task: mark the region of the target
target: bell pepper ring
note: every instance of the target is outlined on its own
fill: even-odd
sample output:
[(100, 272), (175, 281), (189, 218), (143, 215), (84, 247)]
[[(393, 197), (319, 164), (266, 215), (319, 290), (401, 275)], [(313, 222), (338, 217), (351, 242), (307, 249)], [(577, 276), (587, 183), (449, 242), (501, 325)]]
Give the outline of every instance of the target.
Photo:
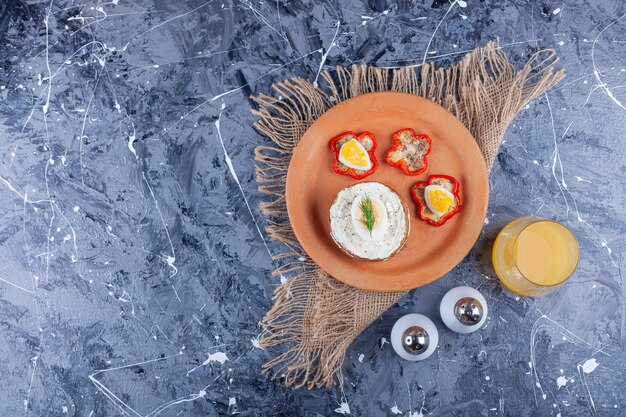
[[(459, 182), (454, 177), (445, 175), (432, 175), (425, 181), (417, 182), (411, 189), (411, 196), (418, 209), (418, 215), (420, 219), (434, 226), (439, 227), (445, 223), (462, 209), (462, 203), (459, 196)], [(454, 201), (448, 210), (440, 216), (433, 212), (426, 203), (425, 188), (431, 185), (441, 186), (451, 193), (454, 197)]]
[(389, 165), (400, 168), (405, 175), (418, 175), (425, 171), (428, 167), (428, 162), (427, 155), (431, 152), (432, 140), (427, 134), (418, 134), (411, 128), (405, 128), (394, 133), (392, 139), (394, 144), (387, 153), (386, 160)]
[[(378, 162), (375, 156), (375, 151), (377, 147), (377, 142), (374, 134), (368, 131), (365, 131), (358, 135), (351, 131), (347, 131), (337, 136), (330, 140), (329, 145), (334, 154), (332, 166), (335, 172), (342, 175), (346, 175), (358, 180), (365, 178), (375, 172), (378, 167)], [(365, 150), (369, 158), (370, 166), (368, 170), (361, 170), (350, 167), (340, 161), (340, 152), (343, 145), (353, 139), (357, 140)]]

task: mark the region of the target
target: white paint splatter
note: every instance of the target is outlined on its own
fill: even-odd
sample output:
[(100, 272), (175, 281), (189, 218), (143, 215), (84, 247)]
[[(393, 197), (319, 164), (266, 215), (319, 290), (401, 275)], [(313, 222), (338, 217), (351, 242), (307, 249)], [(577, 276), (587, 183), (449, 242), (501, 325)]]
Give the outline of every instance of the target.
[(222, 101), (220, 112), (218, 118), (214, 124), (216, 128), (218, 139), (224, 153), (224, 159), (229, 169), (231, 176), (236, 183), (239, 189), (252, 220), (259, 235), (270, 258), (272, 258), (272, 255), (254, 214), (238, 177), (233, 165), (232, 161), (226, 149), (224, 141), (221, 132), (221, 122), (222, 112), (225, 108), (225, 103)]
[(389, 410), (391, 411), (391, 412), (396, 415), (401, 414), (402, 414), (402, 411), (398, 408), (397, 404)]
[[(175, 20), (191, 14), (204, 7), (211, 3), (211, 1), (208, 1), (189, 11), (175, 16), (160, 23), (156, 25), (151, 27), (145, 31), (132, 37), (124, 46), (121, 50), (125, 52), (130, 44), (136, 39), (140, 38), (144, 36), (150, 32), (171, 22)], [(117, 5), (117, 2), (113, 3)]]
[[(88, 376), (90, 380), (102, 394), (121, 410), (129, 410), (123, 413), (128, 416), (132, 414), (138, 416), (142, 415), (135, 410), (129, 405), (125, 403), (118, 397), (96, 377), (97, 375), (129, 368), (145, 364), (163, 361), (174, 357), (178, 355), (173, 355), (150, 360), (107, 369), (101, 369)], [(175, 405), (187, 402), (192, 402), (206, 395), (206, 391), (203, 389), (197, 394), (192, 394), (170, 401), (159, 406), (147, 415), (159, 415), (165, 410)], [(93, 409), (92, 412), (86, 417), (91, 417), (93, 414)], [(157, 375), (156, 379), (160, 379)]]
[(591, 358), (586, 361), (582, 366), (583, 373), (584, 372), (588, 374), (594, 371), (598, 366), (599, 365), (595, 358)]
[(74, 212), (78, 212), (80, 209), (81, 208), (77, 205), (78, 206), (74, 206), (73, 209)]
[(337, 409), (333, 410), (337, 413), (344, 414), (342, 415), (347, 415), (351, 414), (349, 406), (347, 402), (343, 401), (342, 402), (339, 408), (335, 408)]
[(215, 352), (217, 353), (209, 354), (209, 355), (207, 359), (203, 362), (203, 365), (206, 365), (212, 362), (219, 362), (220, 364), (224, 364), (225, 362), (229, 360), (227, 356), (224, 352)]
[[(361, 25), (363, 26), (367, 25), (370, 21), (374, 20), (382, 16), (388, 15), (391, 10), (392, 9), (388, 9), (386, 10), (385, 10), (381, 13), (373, 17), (372, 16), (362, 15), (361, 18), (362, 20)], [(410, 19), (413, 20), (417, 20), (415, 19)]]
[(612, 92), (608, 87), (607, 83), (603, 82), (601, 77), (601, 73), (598, 69), (595, 62), (595, 47), (600, 37), (607, 29), (615, 24), (619, 21), (626, 16), (626, 13), (612, 22), (599, 32), (593, 42), (591, 50), (592, 65), (594, 69), (594, 75), (598, 82), (598, 87), (602, 89), (609, 98), (617, 105), (626, 111), (626, 107), (616, 98)]
[(568, 378), (563, 376), (559, 376), (557, 379), (557, 385), (558, 389), (559, 389), (565, 386), (569, 380)]
[(172, 268), (171, 276), (173, 276), (177, 274), (177, 268), (174, 264), (175, 260), (176, 260), (174, 256), (169, 256), (166, 258), (166, 262), (170, 268)]
[(144, 172), (142, 172), (142, 177), (149, 191), (154, 203), (156, 209), (164, 228), (170, 247), (171, 251), (171, 255), (167, 256), (166, 258), (160, 257), (163, 261), (164, 259), (168, 265), (172, 269), (170, 272), (170, 277), (174, 277), (177, 273), (177, 269), (174, 265), (175, 259), (175, 252), (172, 240), (166, 223), (159, 206), (155, 195), (153, 190), (148, 181)]
[(265, 349), (260, 345), (259, 338), (260, 337), (257, 337), (252, 339), (251, 338), (251, 342), (254, 348), (261, 349)]
[(556, 8), (552, 13), (554, 14), (552, 15), (556, 15), (560, 13), (561, 11), (561, 9), (560, 8)]
[(362, 363), (364, 359), (365, 355), (364, 357), (364, 354), (360, 354), (358, 358), (358, 361)]
[(389, 343), (385, 337), (382, 337), (380, 340), (380, 347), (382, 348), (384, 345)]
[(137, 160), (138, 157), (136, 151), (134, 147), (134, 143), (136, 139), (136, 133), (135, 128), (133, 123), (133, 130), (132, 134), (129, 134), (128, 139), (128, 145), (127, 145), (130, 151), (131, 151)]
[[(587, 377), (584, 375), (594, 371), (598, 364), (594, 358), (588, 360), (582, 365), (577, 365), (577, 369), (580, 377), (581, 378), (581, 382), (587, 393), (589, 399), (590, 407), (592, 412), (592, 416), (597, 417), (597, 413), (594, 400), (591, 394), (586, 378)], [(570, 382), (574, 382), (573, 377)]]
[(209, 354), (206, 360), (200, 365), (195, 367), (189, 371), (188, 371), (186, 375), (188, 376), (189, 375), (201, 367), (205, 366), (213, 362), (218, 362), (223, 365), (226, 361), (230, 360), (224, 352), (217, 352), (215, 353)]
[(561, 46), (563, 46), (565, 44), (564, 41), (560, 41), (557, 43)]
[[(335, 25), (336, 26), (336, 30), (334, 35), (328, 48), (322, 55), (317, 73), (313, 82), (314, 87), (319, 86), (317, 81), (320, 74), (322, 70), (328, 56), (333, 47), (336, 45), (336, 40), (339, 30), (341, 21), (337, 21)], [(320, 52), (324, 51), (321, 48), (319, 51)]]
[(228, 405), (230, 406), (234, 406), (238, 403), (237, 402), (235, 397), (231, 397), (230, 396)]
[[(568, 217), (570, 210), (569, 204), (565, 195), (564, 189), (567, 190), (567, 186), (564, 180), (564, 172), (560, 155), (558, 147), (555, 127), (553, 114), (550, 102), (547, 94), (544, 93), (550, 116), (551, 124), (553, 135), (554, 150), (552, 154), (553, 157), (552, 162), (552, 174), (556, 182), (560, 192), (564, 200), (566, 207), (566, 218)], [(556, 170), (557, 162), (560, 169), (560, 174), (561, 180), (558, 179)], [(571, 123), (566, 130), (566, 132), (570, 129)], [(564, 133), (562, 137), (566, 135)]]
[(458, 0), (457, 3), (461, 8), (466, 8), (467, 6), (467, 2), (463, 0)]
[(467, 4), (463, 1), (455, 0), (456, 1), (452, 2), (450, 6), (444, 15), (435, 28), (430, 38), (424, 53), (422, 64), (423, 65), (425, 64), (432, 41), (439, 28), (450, 12), (457, 3), (460, 7), (464, 7), (460, 4), (462, 3)]
[[(545, 393), (540, 382), (538, 374), (536, 365), (535, 348), (535, 339), (538, 332), (542, 327), (539, 323), (542, 318), (546, 316), (542, 315), (543, 316), (536, 320), (532, 327), (531, 331), (530, 342), (530, 357), (529, 366), (534, 377), (535, 381), (535, 385), (541, 392), (543, 397), (545, 398)], [(535, 390), (533, 388), (533, 392), (536, 405), (537, 403), (537, 399)]]

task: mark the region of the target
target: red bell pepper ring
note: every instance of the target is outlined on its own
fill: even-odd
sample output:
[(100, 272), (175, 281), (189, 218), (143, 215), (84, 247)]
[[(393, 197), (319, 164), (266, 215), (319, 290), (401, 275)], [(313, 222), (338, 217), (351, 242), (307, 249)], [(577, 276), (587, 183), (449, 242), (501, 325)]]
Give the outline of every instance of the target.
[(386, 161), (390, 166), (398, 167), (407, 175), (418, 175), (423, 172), (428, 168), (428, 162), (427, 155), (431, 152), (432, 140), (427, 134), (418, 134), (411, 128), (406, 128), (398, 131), (393, 134), (393, 145), (387, 153)]
[[(358, 135), (351, 131), (348, 131), (341, 134), (332, 139), (329, 144), (334, 153), (334, 157), (332, 166), (334, 171), (339, 174), (351, 176), (353, 178), (359, 180), (371, 175), (378, 167), (378, 162), (375, 156), (375, 151), (377, 147), (377, 143), (374, 134), (368, 131), (365, 131)], [(356, 139), (364, 148), (368, 154), (372, 165), (370, 169), (366, 171), (354, 169), (345, 165), (339, 161), (340, 150), (344, 143), (352, 139)]]
[[(428, 181), (421, 181), (416, 183), (411, 189), (411, 195), (413, 200), (418, 207), (418, 215), (420, 219), (434, 226), (438, 227), (444, 224), (457, 213), (462, 210), (462, 204), (459, 195), (459, 182), (454, 177), (445, 175), (433, 175), (428, 178)], [(425, 199), (425, 187), (429, 185), (438, 185), (442, 186), (454, 195), (455, 201), (448, 211), (443, 216), (438, 216), (429, 209)]]

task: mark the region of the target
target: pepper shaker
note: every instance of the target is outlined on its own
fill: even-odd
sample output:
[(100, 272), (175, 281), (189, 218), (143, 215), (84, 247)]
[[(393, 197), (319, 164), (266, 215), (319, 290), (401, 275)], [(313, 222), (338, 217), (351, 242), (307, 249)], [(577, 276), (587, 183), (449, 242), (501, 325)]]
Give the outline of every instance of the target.
[(476, 331), (482, 327), (486, 320), (488, 312), (487, 302), (484, 296), (475, 289), (468, 286), (459, 286), (448, 291), (441, 300), (440, 307), (440, 313), (442, 320), (447, 327), (451, 330), (458, 333), (467, 334)]
[(438, 332), (434, 323), (426, 316), (419, 314), (407, 314), (396, 321), (391, 332), (391, 343), (394, 350), (401, 358), (410, 361), (420, 361), (429, 357), (436, 349), (438, 342)]

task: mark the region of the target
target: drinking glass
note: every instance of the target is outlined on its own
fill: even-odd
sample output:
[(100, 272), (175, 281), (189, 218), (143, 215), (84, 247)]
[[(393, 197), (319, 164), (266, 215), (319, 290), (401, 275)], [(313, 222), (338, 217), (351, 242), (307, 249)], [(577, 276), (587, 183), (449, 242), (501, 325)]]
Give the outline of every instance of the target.
[(523, 217), (511, 222), (502, 229), (495, 241), (492, 253), (492, 261), (496, 274), (503, 285), (512, 291), (521, 295), (534, 296), (549, 294), (570, 277), (576, 269), (579, 259), (579, 246), (574, 234), (565, 226), (555, 221), (539, 219), (534, 217)]

